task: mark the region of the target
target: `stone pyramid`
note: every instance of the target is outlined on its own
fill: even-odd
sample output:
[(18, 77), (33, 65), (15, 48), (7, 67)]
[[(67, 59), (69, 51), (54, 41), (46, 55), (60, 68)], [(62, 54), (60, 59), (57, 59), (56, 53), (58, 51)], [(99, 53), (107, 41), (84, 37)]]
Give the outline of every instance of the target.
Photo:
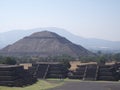
[(85, 56), (92, 55), (93, 55), (92, 53), (81, 46), (79, 45), (77, 45), (71, 42), (65, 38), (55, 33), (47, 31), (43, 31), (41, 32), (37, 32), (32, 34), (32, 35), (25, 37), (22, 39), (18, 41), (11, 45), (9, 45), (1, 50), (0, 49), (0, 53), (1, 55), (10, 56), (17, 56), (15, 57), (20, 56), (18, 57), (25, 56), (36, 56), (41, 57), (54, 56), (65, 55), (63, 54), (68, 55), (69, 55), (73, 57)]

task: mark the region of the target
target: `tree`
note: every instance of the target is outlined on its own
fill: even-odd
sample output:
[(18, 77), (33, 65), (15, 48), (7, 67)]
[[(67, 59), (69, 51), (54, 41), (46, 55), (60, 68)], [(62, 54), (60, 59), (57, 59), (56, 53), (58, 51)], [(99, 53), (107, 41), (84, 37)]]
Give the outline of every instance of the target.
[(113, 56), (113, 57), (115, 60), (116, 61), (120, 61), (120, 53), (118, 53)]
[(66, 60), (63, 60), (62, 63), (69, 69), (71, 66), (70, 61)]
[(58, 56), (55, 56), (49, 59), (52, 59), (52, 61), (57, 61), (62, 63), (68, 68), (70, 68), (70, 66), (71, 68), (70, 61), (74, 60), (74, 58), (68, 55), (65, 54)]
[(107, 60), (105, 56), (102, 56), (98, 57), (98, 62), (97, 63), (101, 65), (104, 65)]
[(102, 55), (102, 52), (100, 50), (96, 53), (99, 55)]
[(15, 59), (10, 57), (5, 57), (4, 62), (3, 60), (3, 64), (15, 65), (17, 63)]

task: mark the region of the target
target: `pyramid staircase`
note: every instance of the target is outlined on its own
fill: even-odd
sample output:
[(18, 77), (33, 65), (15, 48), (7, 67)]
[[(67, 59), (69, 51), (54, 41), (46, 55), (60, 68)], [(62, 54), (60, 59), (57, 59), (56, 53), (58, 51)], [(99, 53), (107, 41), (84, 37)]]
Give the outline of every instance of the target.
[(43, 78), (44, 80), (47, 76), (47, 74), (49, 70), (50, 65), (48, 63), (48, 65)]
[(67, 77), (71, 79), (75, 79), (88, 80), (94, 80), (92, 81), (98, 80), (113, 81), (119, 80), (120, 78), (119, 79), (120, 75), (120, 72), (117, 72), (117, 70), (120, 71), (119, 67), (120, 67), (120, 65), (119, 65), (118, 64), (116, 69), (116, 65), (104, 65), (90, 64), (82, 65), (78, 65), (76, 70), (74, 71), (69, 71), (69, 74), (68, 71), (67, 67), (62, 64), (53, 62), (45, 62), (41, 63), (43, 62), (39, 63), (35, 65), (33, 65), (32, 69), (30, 71), (32, 74), (37, 76), (37, 78), (43, 78), (41, 79), (50, 78), (65, 78)]
[(46, 75), (47, 75), (48, 67), (50, 65), (43, 64), (39, 65), (41, 64), (36, 65), (40, 67), (37, 67), (35, 71), (36, 73), (36, 75), (38, 78), (45, 79)]
[(119, 71), (120, 71), (118, 67), (120, 66), (119, 64), (117, 68), (115, 66), (109, 65), (102, 65), (92, 64), (88, 64), (86, 65), (80, 65), (76, 66), (78, 67), (75, 72), (71, 72), (73, 73), (69, 76), (68, 77), (68, 78), (73, 79), (89, 80), (94, 80), (92, 81), (98, 80), (111, 81), (115, 81), (119, 80), (120, 72), (116, 72), (118, 71), (117, 70)]
[(86, 65), (80, 65), (76, 66), (78, 67), (75, 72), (72, 72), (73, 75), (72, 76), (68, 76), (68, 78), (72, 79), (76, 79), (87, 80), (96, 80), (97, 79), (98, 71), (99, 67), (95, 64), (90, 64)]
[(48, 75), (47, 73), (47, 78), (66, 78), (67, 77), (67, 73), (68, 73), (67, 67), (62, 64), (51, 64), (49, 68)]
[(47, 78), (66, 78), (67, 76), (68, 70), (66, 66), (60, 63), (52, 62), (40, 62), (33, 65), (33, 66), (29, 68), (29, 71), (30, 73), (38, 78), (44, 79)]
[(89, 65), (86, 65), (86, 68), (84, 74), (83, 80), (96, 80), (97, 76), (96, 77), (98, 70), (97, 65), (95, 64), (91, 65), (93, 64)]
[(37, 76), (37, 73), (39, 68), (39, 64), (38, 64), (34, 71), (33, 75), (36, 76)]

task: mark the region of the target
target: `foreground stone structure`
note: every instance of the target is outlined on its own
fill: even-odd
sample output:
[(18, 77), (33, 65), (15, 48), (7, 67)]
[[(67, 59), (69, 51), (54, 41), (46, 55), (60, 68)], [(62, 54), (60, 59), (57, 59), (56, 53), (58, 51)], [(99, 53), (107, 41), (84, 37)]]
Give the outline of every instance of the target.
[(71, 79), (75, 79), (88, 80), (97, 80), (112, 81), (118, 81), (120, 76), (119, 73), (120, 72), (117, 72), (118, 69), (120, 65), (102, 65), (92, 64), (88, 64), (86, 65), (78, 65), (76, 70), (73, 72), (72, 70), (71, 73), (67, 76)]
[(29, 72), (36, 77), (39, 78), (43, 79), (48, 78), (65, 78), (67, 77), (71, 79), (76, 79), (87, 80), (91, 80), (95, 81), (97, 80), (112, 81), (116, 81), (120, 80), (120, 69), (119, 71), (120, 64), (106, 65), (91, 64), (81, 65), (77, 65), (77, 69), (74, 71), (69, 71), (65, 65), (59, 62), (39, 62), (35, 64), (33, 64), (33, 66), (29, 68)]
[(34, 83), (37, 81), (37, 78), (41, 79), (52, 78), (56, 78), (63, 79), (67, 77), (71, 79), (91, 80), (95, 81), (97, 80), (112, 81), (116, 81), (120, 80), (120, 65), (119, 63), (111, 65), (103, 65), (91, 64), (81, 65), (77, 65), (77, 69), (74, 71), (69, 71), (65, 64), (58, 62), (40, 62), (33, 64), (31, 68), (30, 66), (28, 70), (26, 70), (22, 67), (24, 66), (16, 65), (0, 65), (0, 85), (3, 86), (13, 86), (20, 87), (33, 84)]
[(33, 66), (29, 68), (29, 71), (30, 73), (38, 78), (43, 78), (41, 79), (50, 78), (66, 78), (68, 73), (68, 71), (67, 67), (63, 64), (59, 62), (39, 62), (35, 64), (33, 64)]
[(13, 86), (20, 87), (33, 84), (34, 83), (38, 80), (31, 75), (29, 73), (27, 70), (24, 70), (23, 66), (15, 65), (0, 65), (0, 85), (5, 86)]

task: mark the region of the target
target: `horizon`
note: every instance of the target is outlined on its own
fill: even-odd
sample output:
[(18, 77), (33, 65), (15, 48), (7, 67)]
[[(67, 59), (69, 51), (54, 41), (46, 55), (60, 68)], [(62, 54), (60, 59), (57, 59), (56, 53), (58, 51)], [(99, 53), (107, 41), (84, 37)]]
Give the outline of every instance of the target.
[(59, 1), (55, 0), (48, 1), (50, 0), (33, 0), (35, 1), (29, 0), (4, 0), (2, 1), (0, 1), (0, 13), (1, 11), (0, 20), (1, 18), (0, 24), (1, 22), (0, 29), (0, 33), (14, 30), (25, 30), (44, 27), (53, 27), (62, 28), (66, 30), (75, 35), (87, 38), (94, 38), (107, 40), (112, 41), (120, 41), (120, 34), (119, 36), (120, 30), (120, 25), (119, 27), (120, 19), (120, 1), (116, 0), (98, 0), (100, 1), (92, 0), (73, 0), (75, 1), (69, 0), (64, 0)]
[[(8, 31), (0, 32), (0, 34), (9, 33), (9, 32), (15, 32), (15, 31), (28, 31), (29, 32), (30, 30), (37, 30), (40, 29), (40, 31), (39, 32), (42, 32), (42, 31), (49, 31), (49, 32), (52, 32), (55, 33), (59, 35), (58, 33), (56, 33), (55, 31), (51, 31), (51, 29), (46, 29), (46, 28), (54, 28), (55, 29), (56, 28), (56, 29), (61, 29), (68, 32), (68, 33), (70, 33), (76, 36), (80, 37), (85, 39), (97, 39), (97, 40), (105, 40), (105, 41), (120, 42), (120, 41), (108, 40), (107, 39), (103, 39), (104, 38), (84, 37), (84, 36), (80, 36), (69, 31), (70, 31), (63, 28), (58, 28), (58, 27), (42, 27), (42, 28), (32, 28), (32, 29), (13, 29), (13, 30), (8, 30)], [(36, 33), (36, 31), (31, 34)], [(66, 38), (65, 36), (64, 36)], [(38, 31), (37, 31), (38, 32)], [(61, 36), (61, 35), (60, 36)]]

